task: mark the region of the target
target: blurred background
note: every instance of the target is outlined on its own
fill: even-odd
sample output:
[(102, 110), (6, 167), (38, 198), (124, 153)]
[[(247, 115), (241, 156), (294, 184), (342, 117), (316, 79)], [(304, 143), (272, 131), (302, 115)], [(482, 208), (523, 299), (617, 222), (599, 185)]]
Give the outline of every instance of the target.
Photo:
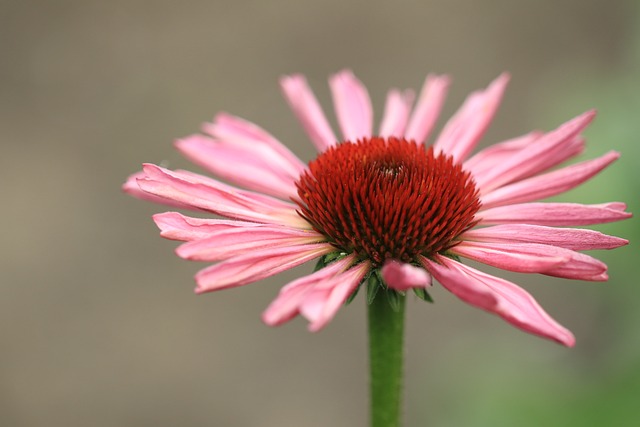
[[(537, 129), (549, 130), (587, 109), (597, 108), (600, 116), (587, 132), (588, 148), (583, 158), (593, 158), (615, 148), (623, 158), (592, 181), (560, 199), (590, 203), (626, 200), (632, 212), (640, 213), (638, 160), (640, 156), (640, 7), (635, 0), (454, 1), (207, 1), (63, 0), (54, 2), (0, 0), (0, 183), (2, 194), (0, 276), (0, 426), (363, 426), (367, 424), (367, 361), (364, 299), (360, 296), (321, 333), (310, 334), (301, 319), (276, 329), (261, 324), (260, 315), (284, 283), (312, 269), (310, 265), (243, 288), (195, 297), (192, 275), (204, 265), (182, 261), (172, 253), (176, 243), (161, 239), (149, 216), (165, 209), (122, 195), (119, 185), (145, 161), (195, 170), (172, 149), (172, 139), (190, 134), (221, 109), (261, 124), (308, 162), (315, 153), (280, 95), (277, 80), (283, 73), (304, 72), (332, 120), (327, 76), (347, 66), (368, 86), (379, 117), (388, 87), (419, 88), (428, 72), (449, 73), (454, 79), (443, 118), (454, 112), (468, 92), (485, 86), (502, 71), (512, 72), (512, 82), (495, 122), (483, 140), (484, 145)], [(594, 254), (610, 265), (609, 283), (574, 282), (540, 276), (507, 275), (532, 293), (551, 314), (575, 333), (578, 345), (570, 350), (523, 333), (492, 316), (467, 306), (436, 286), (433, 306), (412, 299), (408, 304), (406, 426), (627, 426), (633, 424), (640, 392), (640, 291), (635, 269), (639, 229), (635, 219), (594, 228), (633, 240), (630, 246)]]

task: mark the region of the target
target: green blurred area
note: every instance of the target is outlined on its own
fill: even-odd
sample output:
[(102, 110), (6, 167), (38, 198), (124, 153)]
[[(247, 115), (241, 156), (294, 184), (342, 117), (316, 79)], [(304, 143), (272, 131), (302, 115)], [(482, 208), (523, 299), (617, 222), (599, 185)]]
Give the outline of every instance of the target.
[[(0, 426), (365, 426), (367, 414), (365, 305), (360, 296), (321, 333), (309, 334), (301, 320), (274, 330), (260, 323), (260, 314), (284, 284), (312, 268), (306, 266), (251, 286), (195, 297), (192, 276), (202, 265), (179, 260), (173, 253), (174, 244), (160, 239), (149, 215), (163, 209), (122, 196), (119, 186), (143, 162), (163, 163), (176, 168), (193, 168), (172, 149), (171, 140), (191, 133), (221, 109), (263, 125), (306, 161), (314, 151), (278, 93), (277, 78), (284, 73), (305, 73), (327, 112), (331, 111), (326, 76), (347, 66), (368, 86), (379, 118), (388, 87), (418, 88), (428, 72), (448, 73), (454, 80), (440, 126), (470, 91), (480, 88), (506, 69), (513, 78), (498, 116), (482, 143), (486, 145), (537, 129), (548, 130), (592, 107), (600, 112), (586, 133), (588, 150), (579, 159), (593, 158), (614, 149), (623, 156), (595, 179), (557, 199), (582, 203), (627, 202), (631, 212), (640, 213), (640, 6), (637, 1), (415, 1), (384, 2), (194, 1), (189, 3), (132, 1), (64, 1), (0, 2), (0, 173), (3, 196), (0, 270)], [(640, 420), (640, 316), (636, 267), (640, 229), (635, 219), (593, 228), (631, 240), (630, 246), (593, 254), (610, 265), (608, 283), (575, 282), (544, 277), (499, 273), (528, 289), (553, 316), (577, 335), (577, 346), (570, 350), (521, 332), (494, 317), (466, 306), (440, 288), (434, 290), (435, 305), (408, 301), (406, 426), (633, 426)]]

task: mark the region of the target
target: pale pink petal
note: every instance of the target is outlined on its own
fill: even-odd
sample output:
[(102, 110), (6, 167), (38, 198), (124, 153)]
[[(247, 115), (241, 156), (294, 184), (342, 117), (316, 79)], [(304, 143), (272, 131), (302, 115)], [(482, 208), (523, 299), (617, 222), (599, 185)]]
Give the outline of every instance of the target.
[(457, 162), (463, 162), (473, 150), (487, 129), (497, 110), (509, 80), (509, 75), (505, 73), (492, 82), (485, 91), (472, 93), (458, 111), (446, 124), (434, 145), (435, 153), (443, 152), (452, 156)]
[(234, 257), (199, 271), (196, 275), (196, 294), (245, 285), (271, 276), (295, 267), (320, 256), (335, 251), (334, 247), (325, 243), (300, 246), (284, 247), (274, 249), (265, 248)]
[(511, 271), (526, 273), (539, 273), (547, 271), (559, 266), (569, 261), (570, 257), (564, 253), (562, 249), (551, 246), (535, 244), (515, 244), (493, 243), (471, 242), (462, 242), (450, 250), (453, 254), (464, 257), (499, 268)]
[(182, 258), (199, 261), (219, 261), (261, 249), (298, 246), (313, 243), (320, 243), (326, 241), (325, 237), (312, 230), (302, 230), (279, 226), (272, 226), (265, 225), (258, 227), (253, 226), (245, 227), (236, 227), (219, 230), (202, 239), (188, 242), (176, 248), (176, 253)]
[(286, 99), (289, 103), (290, 107), (300, 122), (319, 152), (323, 152), (328, 148), (334, 145), (338, 142), (316, 98), (307, 83), (306, 79), (301, 75), (292, 75), (281, 78), (280, 84)]
[(431, 286), (431, 277), (424, 269), (405, 263), (399, 262), (394, 260), (390, 260), (385, 262), (384, 266), (382, 267), (381, 272), (384, 281), (389, 288), (399, 291), (406, 291), (412, 288), (426, 288)]
[(348, 269), (356, 259), (353, 254), (332, 263), (325, 267), (311, 274), (292, 281), (281, 289), (278, 296), (269, 306), (264, 312), (262, 318), (265, 323), (271, 326), (276, 326), (288, 321), (299, 314), (301, 305), (302, 305), (305, 297), (315, 286), (321, 286), (326, 289), (326, 282), (333, 283), (336, 276)]
[(379, 132), (379, 136), (384, 137), (395, 137), (400, 138), (404, 136), (406, 126), (414, 97), (414, 93), (410, 91), (401, 92), (397, 90), (392, 90), (388, 93), (382, 120)]
[(143, 191), (181, 203), (191, 207), (202, 209), (229, 218), (266, 223), (287, 225), (298, 228), (308, 227), (295, 210), (295, 205), (274, 199), (270, 199), (266, 196), (246, 191), (241, 191), (225, 185), (214, 180), (191, 173), (176, 171), (170, 171), (151, 164), (144, 165), (145, 178), (138, 179), (138, 184)]
[(138, 181), (141, 179), (145, 178), (146, 174), (142, 171), (131, 174), (121, 188), (126, 193), (139, 199), (163, 205), (185, 209), (200, 211), (203, 210), (186, 203), (182, 203), (174, 200), (148, 193), (140, 188)]
[(410, 120), (404, 137), (409, 140), (413, 140), (419, 143), (424, 143), (429, 136), (439, 116), (445, 100), (450, 81), (449, 77), (445, 76), (428, 75), (423, 85), (415, 108)]
[(501, 186), (541, 171), (566, 158), (567, 149), (566, 145), (579, 147), (583, 145), (575, 142), (579, 134), (595, 117), (595, 111), (589, 111), (562, 125), (557, 129), (542, 136), (532, 146), (517, 153), (505, 161), (494, 164), (492, 168), (483, 174), (474, 176), (481, 193), (485, 194), (492, 190)]
[(471, 173), (475, 176), (480, 176), (485, 173), (496, 165), (505, 161), (515, 154), (529, 147), (544, 134), (536, 131), (521, 136), (488, 146), (477, 153), (468, 159), (463, 164), (463, 168)]
[(349, 140), (354, 142), (359, 139), (372, 136), (373, 114), (371, 103), (366, 87), (356, 78), (350, 70), (344, 70), (332, 76), (329, 81), (331, 91), (338, 122), (345, 140)]
[(291, 176), (297, 177), (307, 167), (301, 160), (279, 141), (269, 133), (255, 124), (238, 117), (225, 113), (218, 113), (214, 119), (213, 123), (205, 123), (203, 126), (203, 131), (210, 134), (220, 143), (232, 145), (239, 145), (244, 147), (253, 148), (262, 147), (270, 152), (270, 162), (275, 163), (271, 166), (281, 169), (281, 173), (285, 173)]
[(606, 276), (602, 276), (607, 268), (605, 264), (595, 258), (568, 249), (547, 245), (531, 243), (505, 243), (483, 242), (462, 242), (450, 250), (453, 254), (469, 258), (485, 264), (511, 271), (529, 273), (540, 273), (553, 276), (581, 280), (589, 280), (593, 281), (606, 280)]
[(556, 195), (567, 191), (581, 184), (601, 171), (619, 157), (619, 153), (612, 151), (599, 158), (572, 165), (546, 174), (533, 177), (494, 190), (482, 196), (481, 201), (484, 208), (533, 201)]
[(203, 239), (208, 237), (212, 234), (225, 230), (234, 228), (259, 227), (264, 226), (264, 224), (234, 220), (214, 219), (206, 219), (189, 217), (176, 212), (166, 212), (153, 215), (153, 219), (158, 227), (161, 231), (160, 235), (165, 238), (173, 240), (188, 241)]
[(362, 281), (365, 275), (370, 269), (370, 264), (367, 262), (363, 262), (334, 277), (331, 281), (326, 281), (313, 287), (306, 295), (300, 306), (300, 314), (310, 321), (309, 330), (315, 332), (321, 329), (334, 318), (340, 307), (342, 307), (350, 295), (355, 291)]
[(612, 222), (630, 218), (632, 214), (625, 212), (626, 205), (622, 203), (612, 203), (589, 205), (570, 203), (528, 203), (496, 207), (481, 211), (475, 216), (480, 220), (479, 225), (510, 224), (516, 224), (520, 223), (549, 226), (570, 226), (595, 224)]
[(423, 262), (433, 276), (447, 289), (462, 300), (482, 309), (496, 314), (511, 324), (527, 332), (556, 341), (571, 348), (575, 343), (575, 339), (571, 333), (551, 318), (534, 299), (531, 295), (513, 283), (484, 273), (442, 256), (437, 256), (439, 264), (425, 258)]
[(628, 244), (628, 240), (603, 234), (597, 231), (585, 229), (546, 227), (537, 225), (523, 224), (506, 224), (473, 229), (464, 233), (460, 238), (465, 241), (472, 240), (486, 242), (519, 243), (537, 243), (551, 245), (573, 250), (613, 249)]
[(260, 192), (282, 198), (289, 199), (296, 194), (295, 182), (300, 175), (293, 175), (281, 166), (287, 161), (268, 146), (253, 144), (224, 144), (202, 135), (193, 135), (176, 141), (175, 145), (184, 156), (216, 175), (233, 183), (251, 190)]

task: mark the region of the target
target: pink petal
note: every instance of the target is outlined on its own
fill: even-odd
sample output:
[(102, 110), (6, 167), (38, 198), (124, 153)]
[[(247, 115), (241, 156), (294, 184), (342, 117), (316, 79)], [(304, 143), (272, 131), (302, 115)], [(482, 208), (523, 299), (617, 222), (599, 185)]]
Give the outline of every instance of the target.
[(480, 219), (480, 225), (507, 224), (516, 224), (521, 223), (548, 226), (570, 226), (595, 224), (612, 222), (630, 218), (631, 214), (623, 211), (627, 206), (622, 203), (612, 203), (589, 205), (570, 203), (530, 203), (502, 206), (481, 211), (475, 216)]
[(333, 98), (334, 106), (342, 133), (345, 140), (355, 141), (364, 137), (370, 137), (372, 133), (373, 112), (370, 99), (367, 91), (363, 84), (348, 70), (344, 70), (332, 76), (329, 82)]
[(479, 176), (486, 173), (496, 165), (505, 161), (520, 151), (529, 147), (544, 134), (540, 132), (535, 131), (500, 143), (493, 144), (483, 149), (471, 157), (463, 163), (463, 168), (471, 173), (475, 176)]
[(482, 309), (496, 314), (516, 327), (533, 334), (556, 341), (571, 348), (575, 343), (575, 339), (571, 333), (552, 319), (527, 292), (513, 283), (484, 273), (439, 255), (436, 259), (440, 264), (431, 261), (425, 258), (423, 261), (430, 272), (443, 286), (459, 298), (468, 303)]
[(612, 151), (599, 158), (572, 165), (546, 174), (540, 175), (499, 188), (482, 196), (481, 200), (484, 208), (533, 201), (556, 195), (567, 191), (581, 184), (601, 171), (619, 157), (619, 153)]
[(438, 118), (445, 100), (450, 81), (449, 77), (445, 76), (428, 75), (424, 83), (416, 106), (410, 120), (404, 137), (409, 140), (413, 140), (420, 144), (426, 141)]
[(325, 289), (329, 288), (342, 281), (340, 275), (352, 265), (356, 256), (350, 255), (335, 262), (309, 275), (300, 278), (291, 282), (280, 290), (278, 297), (270, 304), (263, 314), (262, 318), (265, 323), (271, 326), (276, 326), (290, 320), (298, 314), (306, 298), (316, 286)]
[(165, 212), (153, 216), (153, 219), (161, 231), (160, 235), (165, 238), (173, 240), (188, 241), (203, 239), (222, 230), (237, 228), (256, 227), (263, 226), (263, 224), (233, 220), (213, 219), (205, 219), (189, 217), (176, 212)]
[(194, 135), (176, 141), (176, 146), (183, 155), (214, 174), (233, 183), (249, 189), (282, 198), (288, 199), (296, 195), (295, 182), (299, 176), (287, 173), (285, 168), (281, 167), (287, 161), (266, 145), (224, 144), (202, 135)]
[(262, 226), (237, 227), (222, 229), (212, 233), (203, 239), (188, 242), (176, 248), (176, 253), (182, 258), (199, 261), (219, 261), (247, 253), (256, 250), (262, 249), (298, 246), (313, 243), (320, 243), (326, 240), (323, 236), (312, 230), (302, 230), (279, 226), (272, 226), (264, 225)]
[(181, 203), (188, 206), (209, 211), (220, 215), (229, 218), (266, 223), (288, 225), (298, 228), (305, 228), (305, 222), (295, 211), (295, 205), (267, 197), (261, 194), (238, 190), (209, 178), (182, 171), (170, 171), (154, 165), (144, 164), (145, 178), (138, 179), (138, 184), (143, 191)]
[(327, 243), (298, 246), (293, 246), (277, 248), (265, 248), (234, 257), (199, 271), (196, 275), (196, 293), (203, 293), (233, 287), (245, 285), (271, 276), (292, 268), (336, 250)]
[(247, 149), (260, 147), (264, 150), (269, 152), (269, 163), (272, 167), (280, 170), (280, 172), (297, 178), (307, 166), (285, 146), (269, 133), (255, 124), (238, 117), (225, 113), (218, 113), (214, 119), (213, 123), (205, 123), (203, 126), (203, 131), (210, 134), (220, 143), (227, 145), (238, 145)]
[(370, 266), (368, 262), (364, 262), (352, 267), (332, 280), (315, 286), (305, 297), (300, 307), (300, 313), (311, 322), (308, 329), (313, 332), (318, 331), (328, 324), (335, 316), (340, 307), (342, 307), (348, 298), (356, 289), (363, 279), (366, 273), (370, 270)]
[(485, 91), (472, 93), (458, 111), (447, 123), (434, 145), (434, 152), (443, 152), (451, 156), (459, 162), (464, 161), (474, 148), (487, 129), (497, 110), (509, 80), (509, 75), (505, 73), (492, 82)]
[(128, 177), (127, 181), (123, 184), (122, 189), (125, 193), (142, 200), (173, 207), (200, 211), (201, 209), (193, 207), (189, 204), (182, 203), (174, 200), (148, 193), (140, 188), (139, 181), (140, 179), (144, 179), (146, 175), (144, 172), (140, 171), (133, 174)]
[(414, 93), (410, 91), (401, 92), (397, 90), (391, 90), (388, 94), (382, 121), (380, 127), (379, 135), (382, 137), (396, 137), (400, 138), (404, 136), (405, 130), (409, 116), (409, 114), (414, 97)]
[(424, 269), (408, 264), (392, 260), (390, 260), (385, 262), (385, 263), (381, 270), (382, 277), (389, 288), (399, 291), (406, 291), (412, 288), (426, 288), (431, 286), (431, 277)]
[(490, 191), (503, 185), (539, 172), (559, 162), (565, 160), (567, 152), (567, 144), (571, 149), (570, 153), (576, 150), (572, 147), (582, 147), (581, 141), (576, 139), (581, 131), (595, 118), (595, 111), (589, 111), (562, 125), (555, 130), (546, 134), (537, 140), (532, 146), (517, 153), (504, 162), (495, 164), (487, 173), (473, 176), (483, 195)]
[[(570, 258), (559, 249), (552, 246), (529, 244), (511, 244), (491, 243), (469, 242), (462, 242), (450, 250), (453, 254), (469, 258), (482, 263), (510, 271), (529, 273), (539, 273), (547, 271), (559, 266), (569, 261)], [(555, 248), (559, 250), (551, 250)]]
[(484, 242), (521, 243), (538, 243), (561, 247), (573, 250), (611, 249), (628, 244), (627, 240), (612, 236), (606, 235), (597, 231), (587, 229), (559, 228), (525, 224), (507, 224), (489, 227), (479, 228), (468, 231), (461, 236), (462, 240), (474, 240)]
[(553, 276), (579, 280), (601, 281), (606, 279), (606, 265), (595, 258), (568, 249), (547, 245), (531, 243), (498, 243), (476, 242), (462, 242), (451, 250), (452, 253), (499, 268), (511, 271), (527, 273), (540, 273)]
[(281, 78), (280, 83), (282, 89), (285, 97), (294, 113), (315, 145), (319, 152), (323, 152), (328, 148), (336, 144), (337, 140), (319, 104), (312, 91), (308, 85), (306, 79), (301, 75), (292, 75)]

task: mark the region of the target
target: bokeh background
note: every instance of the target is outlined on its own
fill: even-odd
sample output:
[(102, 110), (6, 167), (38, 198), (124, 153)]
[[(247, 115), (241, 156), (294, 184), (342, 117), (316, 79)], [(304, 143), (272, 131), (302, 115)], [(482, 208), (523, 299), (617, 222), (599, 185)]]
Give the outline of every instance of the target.
[[(347, 66), (368, 86), (379, 114), (388, 87), (418, 88), (429, 71), (449, 73), (454, 79), (444, 117), (453, 113), (469, 91), (483, 87), (505, 69), (512, 73), (512, 82), (495, 122), (482, 142), (486, 144), (537, 129), (548, 130), (591, 107), (599, 109), (599, 117), (588, 131), (587, 159), (616, 148), (624, 157), (597, 178), (561, 199), (591, 203), (623, 200), (638, 214), (640, 140), (640, 7), (635, 0), (445, 1), (155, 1), (115, 0), (0, 1), (0, 235), (0, 426), (307, 426), (364, 426), (367, 422), (367, 379), (365, 311), (361, 296), (321, 333), (310, 334), (300, 319), (275, 330), (261, 324), (260, 314), (282, 286), (312, 265), (243, 288), (195, 297), (192, 276), (202, 265), (179, 260), (173, 253), (175, 243), (161, 239), (149, 216), (164, 209), (122, 195), (119, 185), (145, 161), (191, 168), (172, 148), (172, 139), (191, 133), (222, 109), (262, 124), (305, 160), (312, 159), (313, 149), (279, 94), (277, 79), (285, 73), (304, 72), (324, 106), (331, 112), (326, 77)], [(496, 318), (465, 305), (437, 287), (434, 306), (412, 300), (408, 305), (406, 426), (630, 426), (637, 417), (640, 398), (640, 318), (637, 243), (640, 233), (635, 219), (596, 228), (632, 240), (631, 246), (596, 254), (610, 265), (609, 283), (573, 282), (541, 276), (507, 275), (531, 291), (545, 308), (577, 335), (577, 346), (571, 350), (517, 331)]]

